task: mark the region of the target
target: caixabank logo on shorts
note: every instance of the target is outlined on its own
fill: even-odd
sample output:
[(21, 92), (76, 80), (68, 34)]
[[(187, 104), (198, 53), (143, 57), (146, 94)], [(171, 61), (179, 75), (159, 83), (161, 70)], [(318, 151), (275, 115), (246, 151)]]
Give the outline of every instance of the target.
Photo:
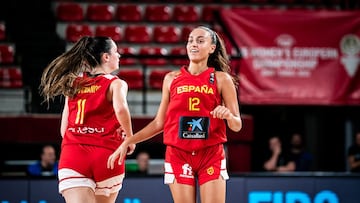
[(209, 122), (209, 118), (207, 117), (181, 117), (180, 120), (179, 137), (185, 139), (207, 139), (208, 135)]

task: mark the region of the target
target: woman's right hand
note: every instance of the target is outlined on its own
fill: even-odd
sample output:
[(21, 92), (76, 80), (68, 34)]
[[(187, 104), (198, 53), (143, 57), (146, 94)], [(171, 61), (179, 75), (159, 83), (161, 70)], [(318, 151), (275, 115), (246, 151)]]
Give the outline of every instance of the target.
[(136, 146), (136, 144), (131, 144), (129, 145), (128, 146), (127, 155), (131, 155), (135, 150)]

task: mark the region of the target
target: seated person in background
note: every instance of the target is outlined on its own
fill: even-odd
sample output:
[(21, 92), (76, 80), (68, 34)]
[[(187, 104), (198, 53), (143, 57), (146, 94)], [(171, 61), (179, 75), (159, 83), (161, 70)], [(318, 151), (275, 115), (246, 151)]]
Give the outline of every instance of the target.
[(134, 171), (130, 171), (129, 170), (128, 175), (133, 176), (147, 176), (148, 174), (148, 170), (149, 166), (150, 156), (148, 152), (144, 151), (141, 151), (137, 154), (136, 159), (137, 165), (137, 169)]
[(355, 134), (355, 137), (354, 142), (348, 149), (348, 154), (347, 152), (348, 161), (350, 169), (351, 172), (355, 172), (359, 173), (360, 171), (360, 131)]
[(295, 171), (311, 171), (313, 159), (313, 155), (306, 151), (305, 152), (303, 140), (301, 134), (297, 133), (293, 133), (295, 134), (292, 134), (290, 142), (290, 151), (294, 159), (296, 167)]
[(292, 157), (290, 153), (286, 153), (282, 147), (282, 143), (279, 137), (278, 136), (274, 136), (269, 139), (269, 148), (271, 152), (270, 157), (265, 161), (263, 166), (266, 171), (277, 172), (282, 172), (295, 171), (295, 162)]
[(51, 145), (47, 145), (43, 146), (41, 155), (39, 160), (32, 164), (28, 166), (27, 171), (28, 175), (33, 176), (57, 176), (58, 174), (58, 163), (56, 159), (56, 152), (55, 148)]

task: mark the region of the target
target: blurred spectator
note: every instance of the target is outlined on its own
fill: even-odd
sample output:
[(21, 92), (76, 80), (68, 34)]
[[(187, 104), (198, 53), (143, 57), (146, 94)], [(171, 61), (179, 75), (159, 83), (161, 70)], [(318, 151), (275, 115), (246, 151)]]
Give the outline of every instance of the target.
[(39, 160), (32, 164), (28, 166), (27, 171), (28, 175), (33, 176), (57, 176), (58, 172), (58, 163), (56, 159), (56, 152), (55, 148), (51, 145), (47, 145), (43, 146), (41, 155)]
[(128, 171), (128, 175), (131, 176), (147, 176), (148, 174), (149, 165), (150, 157), (149, 153), (145, 151), (141, 151), (137, 154), (136, 158), (137, 166), (136, 170), (132, 171)]
[(289, 153), (285, 152), (284, 148), (283, 148), (281, 139), (277, 136), (274, 136), (269, 139), (269, 145), (270, 153), (268, 159), (265, 161), (263, 166), (266, 171), (278, 172), (282, 172), (295, 171), (295, 162), (292, 157), (290, 151)]
[(359, 173), (360, 171), (360, 131), (355, 134), (355, 137), (354, 142), (348, 149), (348, 161), (350, 169), (351, 172), (355, 172)]
[(295, 134), (292, 134), (290, 142), (290, 151), (293, 157), (296, 166), (295, 171), (311, 171), (312, 168), (313, 158), (312, 154), (306, 151), (305, 150), (304, 146), (303, 139), (302, 135), (298, 133), (293, 133)]

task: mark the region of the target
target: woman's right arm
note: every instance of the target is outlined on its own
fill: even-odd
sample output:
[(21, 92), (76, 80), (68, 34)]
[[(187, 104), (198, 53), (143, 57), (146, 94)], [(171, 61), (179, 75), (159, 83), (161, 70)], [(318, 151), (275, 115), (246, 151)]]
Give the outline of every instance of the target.
[(165, 76), (162, 88), (162, 95), (160, 104), (156, 115), (154, 119), (148, 124), (143, 128), (136, 133), (134, 135), (132, 138), (125, 140), (126, 144), (136, 144), (143, 141), (147, 140), (157, 135), (163, 131), (166, 113), (170, 99), (170, 85), (176, 73), (177, 72), (170, 72)]
[(127, 97), (128, 87), (127, 83), (123, 80), (117, 79), (112, 82), (110, 86), (110, 90), (108, 93), (108, 99), (112, 101), (115, 114), (116, 117), (118, 121), (121, 125), (122, 130), (125, 132), (127, 138), (132, 137), (133, 135), (131, 117), (127, 101)]
[(128, 146), (132, 144), (136, 144), (143, 141), (147, 140), (157, 135), (162, 132), (164, 127), (165, 117), (167, 109), (170, 99), (169, 92), (170, 94), (169, 88), (175, 74), (172, 72), (166, 75), (164, 79), (162, 90), (162, 96), (159, 108), (157, 113), (154, 119), (147, 125), (132, 136), (127, 138), (109, 158), (108, 161), (108, 168), (113, 168), (116, 159), (119, 157), (118, 164), (121, 164), (127, 152)]

